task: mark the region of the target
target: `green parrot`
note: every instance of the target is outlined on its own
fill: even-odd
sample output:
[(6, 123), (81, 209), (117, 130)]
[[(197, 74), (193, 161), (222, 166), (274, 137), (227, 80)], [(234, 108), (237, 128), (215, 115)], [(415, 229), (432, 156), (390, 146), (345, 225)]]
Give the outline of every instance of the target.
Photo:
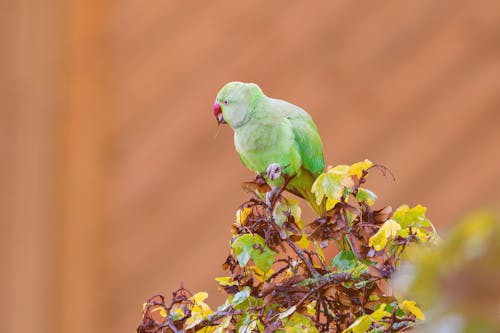
[(217, 95), (213, 111), (219, 125), (228, 123), (234, 131), (234, 144), (241, 160), (246, 167), (258, 174), (267, 174), (267, 182), (275, 188), (283, 184), (283, 179), (280, 175), (285, 174), (292, 178), (288, 184), (286, 190), (306, 200), (318, 215), (322, 215), (324, 208), (317, 205), (314, 195), (311, 191), (312, 184), (323, 171), (325, 165), (321, 139), (318, 132), (317, 127), (308, 113), (299, 107), (283, 100), (267, 97), (256, 83), (230, 82), (223, 87)]

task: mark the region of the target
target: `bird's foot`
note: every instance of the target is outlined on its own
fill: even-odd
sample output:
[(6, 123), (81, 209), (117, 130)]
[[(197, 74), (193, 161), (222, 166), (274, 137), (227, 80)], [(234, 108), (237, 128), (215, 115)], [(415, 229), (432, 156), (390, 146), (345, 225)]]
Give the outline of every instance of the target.
[(281, 173), (282, 169), (280, 165), (276, 163), (271, 163), (268, 167), (266, 171), (268, 179), (272, 181), (278, 179), (281, 175)]

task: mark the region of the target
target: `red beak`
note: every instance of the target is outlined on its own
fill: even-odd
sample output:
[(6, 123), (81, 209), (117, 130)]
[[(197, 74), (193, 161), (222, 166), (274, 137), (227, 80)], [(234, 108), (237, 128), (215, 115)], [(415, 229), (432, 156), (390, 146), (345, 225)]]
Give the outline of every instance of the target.
[(218, 124), (218, 125), (222, 124), (226, 124), (227, 123), (224, 119), (223, 117), (222, 110), (218, 102), (216, 101), (213, 107), (213, 112), (215, 117), (216, 117)]

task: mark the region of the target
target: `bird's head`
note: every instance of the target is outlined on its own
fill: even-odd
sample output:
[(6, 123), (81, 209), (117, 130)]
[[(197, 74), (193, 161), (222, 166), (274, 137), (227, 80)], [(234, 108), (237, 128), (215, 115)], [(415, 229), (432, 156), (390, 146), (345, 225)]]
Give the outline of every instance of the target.
[(255, 83), (229, 82), (218, 92), (213, 108), (213, 112), (218, 124), (228, 124), (233, 128), (237, 128), (248, 122), (248, 115), (249, 107), (254, 97), (262, 94), (261, 90)]

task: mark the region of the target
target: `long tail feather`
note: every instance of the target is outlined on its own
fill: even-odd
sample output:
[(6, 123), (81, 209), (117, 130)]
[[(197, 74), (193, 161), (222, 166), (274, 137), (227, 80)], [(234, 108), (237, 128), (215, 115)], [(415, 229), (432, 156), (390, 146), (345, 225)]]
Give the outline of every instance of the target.
[(323, 206), (316, 203), (316, 199), (314, 193), (311, 192), (311, 187), (315, 180), (315, 178), (308, 170), (302, 169), (301, 174), (292, 179), (286, 188), (289, 192), (294, 194), (306, 200), (311, 207), (318, 215), (318, 216), (322, 216), (325, 208)]

